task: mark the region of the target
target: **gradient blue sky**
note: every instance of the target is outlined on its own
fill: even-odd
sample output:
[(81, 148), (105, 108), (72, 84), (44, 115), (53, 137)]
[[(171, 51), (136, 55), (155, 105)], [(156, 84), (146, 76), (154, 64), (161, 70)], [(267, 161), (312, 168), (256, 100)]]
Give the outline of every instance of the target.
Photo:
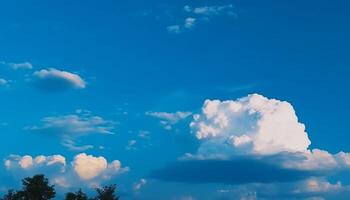
[[(178, 111), (199, 113), (205, 99), (233, 100), (254, 93), (288, 102), (293, 105), (300, 122), (304, 123), (311, 142), (310, 149), (319, 148), (334, 154), (340, 151), (350, 152), (350, 145), (348, 124), (350, 105), (349, 84), (350, 78), (349, 1), (311, 0), (307, 1), (237, 0), (148, 1), (78, 0), (43, 1), (35, 0), (16, 1), (4, 0), (0, 2), (0, 77), (8, 82), (0, 87), (0, 157), (5, 160), (10, 154), (35, 156), (60, 154), (66, 157), (69, 166), (74, 156), (82, 152), (91, 155), (105, 157), (108, 161), (119, 160), (131, 170), (108, 181), (118, 183), (123, 199), (245, 199), (242, 191), (248, 191), (246, 199), (306, 199), (313, 196), (278, 193), (274, 196), (264, 196), (254, 186), (243, 184), (199, 184), (177, 183), (149, 178), (151, 173), (175, 161), (187, 152), (194, 153), (199, 146), (199, 142), (189, 128), (191, 116), (171, 125), (172, 130), (166, 130), (156, 117), (149, 116), (153, 112), (174, 113)], [(43, 124), (41, 120), (46, 117), (74, 115), (78, 109), (87, 110), (88, 116), (99, 116), (113, 124), (115, 134), (89, 134), (74, 139), (77, 145), (92, 145), (95, 147), (82, 151), (73, 151), (62, 145), (62, 133), (36, 133), (32, 128)], [(36, 80), (35, 72), (52, 68), (77, 75), (87, 83), (85, 88), (77, 88), (68, 84), (59, 89), (43, 90), (40, 86), (42, 80)], [(1, 188), (16, 187), (13, 176), (16, 172), (1, 168)], [(183, 8), (187, 5), (192, 8), (228, 6), (214, 14), (202, 15), (189, 12)], [(339, 199), (349, 197), (350, 190), (344, 189), (330, 197), (325, 194), (315, 195), (327, 199)], [(344, 188), (350, 183), (350, 176), (345, 173), (328, 179), (334, 182), (341, 181)], [(32, 69), (13, 69), (13, 63), (32, 63)], [(221, 196), (216, 194), (222, 188), (233, 190), (233, 194)], [(185, 28), (184, 20), (189, 17), (196, 18), (196, 22)], [(139, 189), (132, 188), (142, 178), (148, 181)], [(170, 31), (168, 26), (179, 25), (180, 32)], [(139, 137), (140, 133), (148, 132), (147, 138)], [(240, 167), (241, 173), (245, 173), (245, 169)]]

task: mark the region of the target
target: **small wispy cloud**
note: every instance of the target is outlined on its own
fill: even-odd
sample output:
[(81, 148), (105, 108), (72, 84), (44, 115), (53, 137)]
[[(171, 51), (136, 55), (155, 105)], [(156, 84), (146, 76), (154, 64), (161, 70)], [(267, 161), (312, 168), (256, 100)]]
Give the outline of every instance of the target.
[(205, 15), (209, 16), (218, 15), (227, 15), (232, 16), (236, 15), (236, 12), (234, 12), (234, 6), (231, 4), (227, 5), (225, 5), (219, 6), (216, 5), (212, 6), (193, 7), (192, 7), (188, 5), (184, 6), (184, 10), (189, 13), (191, 13), (199, 15)]
[(5, 65), (15, 70), (20, 69), (32, 69), (33, 67), (33, 66), (30, 62), (26, 62), (14, 63), (10, 62), (0, 61), (0, 65)]
[(173, 33), (181, 33), (181, 29), (182, 29), (180, 25), (171, 25), (167, 27), (167, 31)]
[(145, 178), (144, 180), (143, 178), (138, 181), (139, 182), (134, 183), (133, 188), (134, 191), (138, 191), (145, 185), (146, 185), (147, 182)]
[(12, 68), (16, 70), (19, 69), (32, 69), (33, 67), (33, 65), (32, 64), (28, 62), (23, 62), (25, 63), (9, 63), (9, 64)]
[(138, 134), (138, 138), (139, 137), (143, 139), (149, 139), (150, 137), (150, 132), (149, 131), (141, 130), (140, 130)]
[(76, 151), (81, 151), (88, 150), (94, 147), (91, 145), (78, 145), (75, 140), (77, 138), (88, 135), (96, 134), (105, 135), (114, 134), (115, 122), (110, 120), (107, 120), (99, 116), (93, 115), (90, 112), (78, 110), (76, 113), (68, 115), (46, 117), (41, 120), (41, 124), (32, 126), (25, 127), (24, 129), (34, 133), (49, 134), (56, 136), (62, 139), (61, 144), (71, 150)]
[(9, 83), (8, 82), (6, 79), (0, 78), (0, 86), (5, 86)]
[(189, 29), (193, 27), (195, 23), (196, 19), (196, 18), (189, 17), (185, 19), (185, 22), (184, 27)]
[(103, 119), (102, 117), (90, 115), (86, 116), (78, 114), (70, 114), (72, 115), (56, 116), (50, 117), (46, 117), (42, 119), (42, 125), (36, 126), (30, 126), (25, 129), (30, 130), (36, 132), (41, 132), (61, 135), (68, 136), (79, 136), (91, 134), (113, 134), (114, 122)]
[(168, 26), (167, 27), (167, 31), (173, 33), (181, 33), (185, 31), (193, 28), (197, 22), (204, 21), (208, 21), (211, 17), (218, 16), (224, 16), (222, 15), (231, 16), (237, 16), (237, 14), (234, 9), (234, 6), (231, 4), (227, 5), (225, 5), (217, 6), (219, 5), (209, 6), (193, 7), (189, 5), (185, 5), (183, 9), (187, 15), (183, 23), (176, 24)]
[(169, 32), (176, 33), (180, 33), (186, 30), (191, 29), (194, 27), (196, 20), (196, 19), (197, 18), (189, 17), (185, 19), (183, 24), (179, 25), (172, 25), (167, 27), (167, 29)]
[(172, 129), (172, 126), (192, 115), (192, 114), (193, 113), (189, 112), (178, 111), (173, 113), (165, 112), (146, 112), (145, 114), (149, 116), (151, 116), (155, 118), (158, 118), (165, 129), (170, 130)]
[(190, 196), (184, 196), (179, 199), (181, 200), (196, 200), (194, 197)]
[(92, 145), (78, 145), (74, 140), (70, 139), (65, 139), (60, 143), (65, 147), (69, 149), (67, 150), (74, 151), (83, 152), (94, 148), (94, 146)]
[(136, 150), (136, 147), (135, 146), (137, 142), (136, 140), (129, 140), (127, 146), (126, 145), (126, 150)]

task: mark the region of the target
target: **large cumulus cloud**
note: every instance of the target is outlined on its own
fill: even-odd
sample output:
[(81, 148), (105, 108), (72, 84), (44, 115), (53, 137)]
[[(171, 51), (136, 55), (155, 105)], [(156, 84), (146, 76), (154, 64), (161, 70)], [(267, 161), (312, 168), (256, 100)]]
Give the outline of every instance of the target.
[(288, 102), (268, 98), (258, 94), (253, 94), (242, 98), (224, 101), (216, 100), (205, 100), (201, 112), (193, 115), (193, 119), (190, 125), (192, 132), (199, 142), (199, 147), (195, 152), (184, 154), (179, 160), (153, 172), (150, 177), (162, 180), (192, 183), (250, 184), (255, 183), (293, 182), (307, 180), (313, 177), (326, 177), (337, 173), (341, 171), (350, 169), (350, 153), (340, 152), (336, 154), (332, 154), (325, 150), (319, 149), (309, 149), (311, 142), (306, 131), (305, 125), (299, 121), (293, 106)]
[(264, 155), (274, 154), (282, 152), (301, 152), (306, 151), (311, 142), (310, 141), (306, 132), (304, 124), (300, 123), (291, 104), (287, 102), (267, 98), (257, 94), (255, 94), (236, 100), (223, 101), (215, 100), (206, 100), (202, 108), (202, 113), (195, 115), (191, 127), (197, 138), (203, 141), (202, 147), (203, 151), (211, 145), (221, 146), (235, 153), (263, 154)]
[(239, 155), (250, 156), (260, 156), (283, 155), (290, 159), (282, 159), (280, 163), (283, 167), (310, 170), (330, 169), (339, 168), (348, 168), (350, 163), (350, 154), (343, 152), (334, 155), (324, 150), (318, 149), (309, 149), (311, 142), (305, 129), (305, 125), (299, 121), (293, 106), (288, 102), (274, 99), (270, 99), (258, 94), (253, 94), (245, 97), (234, 100), (221, 101), (219, 100), (206, 100), (202, 108), (201, 113), (195, 114), (193, 120), (190, 125), (192, 131), (201, 143), (196, 153), (191, 156), (203, 159), (212, 158), (228, 159)]

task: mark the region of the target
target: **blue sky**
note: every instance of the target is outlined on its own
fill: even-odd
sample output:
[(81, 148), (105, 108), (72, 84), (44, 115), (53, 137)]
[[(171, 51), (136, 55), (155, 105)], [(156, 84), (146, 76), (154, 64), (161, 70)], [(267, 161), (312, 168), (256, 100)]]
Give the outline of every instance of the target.
[[(347, 91), (350, 84), (349, 35), (349, 3), (345, 1), (261, 1), (255, 0), (147, 1), (49, 1), (0, 1), (0, 107), (1, 157), (5, 164), (0, 168), (1, 190), (18, 186), (18, 178), (45, 171), (61, 191), (73, 190), (80, 187), (86, 188), (116, 182), (124, 199), (277, 199), (346, 199), (350, 196), (349, 175), (350, 155), (341, 152), (350, 152), (350, 142), (348, 134), (348, 117), (350, 96)], [(251, 179), (255, 171), (261, 174), (280, 174), (277, 179)], [(267, 150), (263, 138), (270, 134), (275, 148)], [(225, 104), (225, 99), (232, 105), (241, 104), (243, 110), (238, 113)], [(212, 105), (218, 109), (212, 110), (204, 103), (206, 99), (221, 101)], [(263, 122), (271, 117), (267, 111), (277, 113), (272, 124)], [(181, 178), (193, 173), (194, 168), (199, 173), (198, 177)], [(201, 130), (201, 123), (216, 130)], [(304, 191), (298, 188), (305, 184), (312, 188)], [(252, 162), (257, 169), (243, 167)], [(212, 177), (229, 177), (229, 181), (216, 179)], [(168, 175), (169, 171), (177, 176), (175, 181)], [(226, 143), (232, 140), (234, 144), (229, 150)], [(93, 169), (84, 169), (86, 165), (97, 166)], [(300, 130), (300, 123), (305, 124), (306, 130)], [(252, 102), (266, 102), (256, 107)], [(199, 166), (208, 161), (209, 168)], [(299, 179), (288, 179), (298, 173)], [(218, 119), (212, 121), (209, 112)], [(230, 179), (245, 180), (236, 183)], [(323, 153), (318, 154), (314, 149), (320, 149)], [(258, 113), (252, 117), (251, 109)], [(297, 161), (306, 165), (294, 165)]]

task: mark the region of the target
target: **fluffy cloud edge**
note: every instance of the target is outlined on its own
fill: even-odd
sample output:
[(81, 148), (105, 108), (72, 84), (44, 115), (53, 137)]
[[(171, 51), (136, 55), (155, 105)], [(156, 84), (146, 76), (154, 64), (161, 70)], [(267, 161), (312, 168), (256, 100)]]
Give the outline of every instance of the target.
[(34, 81), (35, 84), (38, 88), (49, 91), (63, 90), (70, 89), (82, 89), (86, 88), (87, 83), (86, 82), (81, 76), (75, 73), (70, 72), (56, 69), (57, 68), (46, 68), (48, 69), (43, 69), (36, 71), (33, 73)]

